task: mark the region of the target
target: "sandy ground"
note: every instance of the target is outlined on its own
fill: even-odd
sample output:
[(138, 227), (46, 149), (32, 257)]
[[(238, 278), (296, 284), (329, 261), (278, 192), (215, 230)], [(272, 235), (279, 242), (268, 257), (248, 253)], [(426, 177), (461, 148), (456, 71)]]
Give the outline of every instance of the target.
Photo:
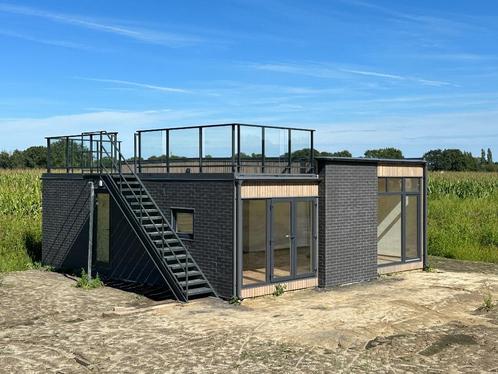
[(73, 280), (61, 274), (37, 271), (11, 273), (4, 276), (0, 286), (0, 373), (24, 372), (83, 373), (88, 372), (131, 373), (171, 372), (176, 373), (242, 372), (246, 373), (273, 372), (296, 373), (304, 372), (455, 373), (498, 372), (498, 307), (488, 313), (476, 309), (483, 303), (483, 295), (490, 291), (498, 300), (498, 265), (433, 259), (437, 272), (412, 272), (383, 277), (376, 281), (327, 290), (309, 290), (290, 292), (278, 298), (272, 296), (243, 301), (238, 307), (212, 298), (197, 300), (185, 305), (169, 302), (161, 304), (138, 295), (108, 287), (88, 291), (75, 288)]

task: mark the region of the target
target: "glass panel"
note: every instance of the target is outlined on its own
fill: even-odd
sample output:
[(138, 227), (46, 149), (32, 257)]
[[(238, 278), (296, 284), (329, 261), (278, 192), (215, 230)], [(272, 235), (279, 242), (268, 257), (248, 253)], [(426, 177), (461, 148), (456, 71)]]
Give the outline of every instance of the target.
[(310, 156), (311, 138), (311, 134), (309, 131), (299, 130), (291, 130), (291, 150), (292, 160), (297, 162), (302, 161), (308, 161)]
[(287, 201), (278, 202), (276, 201), (272, 203), (271, 243), (273, 254), (273, 277), (287, 277), (291, 275), (291, 249), (292, 245), (291, 228), (291, 203)]
[(152, 132), (142, 132), (141, 135), (140, 145), (142, 162), (142, 168), (144, 172), (158, 172), (165, 171), (166, 149), (166, 131), (154, 131)]
[(192, 235), (193, 233), (193, 213), (189, 212), (184, 212), (176, 211), (175, 216), (176, 230), (178, 234), (187, 234)]
[(169, 148), (170, 170), (173, 173), (178, 172), (176, 173), (192, 172), (194, 173), (199, 172), (199, 128), (194, 128), (192, 129), (170, 130)]
[(220, 126), (218, 127), (209, 127), (203, 128), (203, 158), (232, 158), (232, 126)]
[(402, 228), (401, 211), (401, 196), (395, 195), (378, 196), (378, 265), (382, 264), (401, 261), (401, 232)]
[(288, 165), (288, 130), (286, 129), (265, 128), (265, 169), (269, 172), (276, 173), (280, 173), (286, 169)]
[(258, 127), (244, 126), (240, 126), (240, 152), (241, 166), (243, 166), (242, 172), (249, 173), (260, 173), (262, 164), (262, 129)]
[(389, 177), (388, 179), (387, 177), (387, 192), (401, 192), (402, 180), (401, 178), (393, 178)]
[(378, 192), (386, 192), (386, 179), (384, 178), (378, 178)]
[(99, 193), (97, 197), (97, 249), (96, 258), (98, 262), (109, 263), (109, 255), (110, 233), (110, 205), (109, 194)]
[(405, 213), (406, 217), (405, 230), (405, 241), (406, 259), (414, 259), (419, 258), (419, 222), (418, 213), (419, 209), (418, 196), (406, 196), (406, 200)]
[(266, 219), (267, 215), (266, 208), (266, 200), (243, 200), (243, 285), (247, 285), (264, 282), (266, 281), (266, 250), (267, 246), (266, 233)]
[(405, 178), (405, 191), (408, 192), (419, 192), (420, 188), (420, 178)]
[(312, 266), (313, 248), (313, 233), (312, 229), (313, 203), (310, 201), (297, 201), (296, 206), (296, 216), (295, 220), (296, 224), (296, 256), (297, 254), (296, 263), (296, 270), (297, 274), (302, 274), (311, 273), (313, 270)]

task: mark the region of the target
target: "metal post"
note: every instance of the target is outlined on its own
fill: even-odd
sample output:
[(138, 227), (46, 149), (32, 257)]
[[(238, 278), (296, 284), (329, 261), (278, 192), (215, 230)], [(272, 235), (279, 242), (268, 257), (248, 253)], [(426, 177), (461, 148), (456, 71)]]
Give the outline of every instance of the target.
[(49, 138), (47, 138), (47, 173), (50, 173), (51, 171), (51, 162), (52, 164), (51, 155), (51, 139)]
[(94, 184), (91, 180), (90, 182), (88, 182), (90, 189), (90, 194), (89, 217), (89, 231), (88, 236), (89, 234), (88, 247), (88, 257), (87, 270), (88, 278), (91, 279), (92, 275), (92, 260), (93, 238), (93, 227), (94, 211), (95, 195), (94, 188)]
[(310, 163), (310, 168), (311, 172), (315, 172), (314, 157), (314, 133), (313, 129), (310, 133), (310, 157), (309, 155)]
[(121, 142), (119, 141), (117, 142), (118, 146), (117, 150), (118, 168), (118, 173), (120, 173), (121, 175), (122, 170), (122, 166), (121, 161), (122, 163), (121, 156)]
[(288, 173), (291, 173), (292, 158), (291, 151), (291, 129), (288, 129)]
[(235, 172), (235, 145), (236, 147), (235, 138), (235, 125), (232, 125), (232, 137), (231, 141), (232, 145), (232, 161), (231, 159), (232, 165), (232, 172)]
[(69, 137), (66, 137), (65, 140), (65, 146), (66, 150), (65, 154), (66, 158), (66, 172), (69, 173)]
[(138, 173), (141, 173), (142, 168), (141, 165), (141, 132), (138, 132), (138, 156), (139, 154), (138, 161)]
[(199, 172), (202, 173), (202, 166), (203, 148), (202, 143), (203, 139), (203, 135), (202, 132), (203, 128), (201, 127), (199, 127)]
[(94, 135), (90, 134), (90, 172), (92, 175), (93, 171), (93, 161), (94, 157), (93, 144), (93, 136)]
[(101, 131), (100, 133), (100, 139), (99, 156), (100, 162), (99, 169), (99, 173), (102, 173), (103, 163), (102, 159), (103, 153), (103, 135)]
[(265, 171), (265, 127), (262, 127), (262, 150), (261, 154), (262, 156), (262, 165), (261, 170), (263, 174)]
[(237, 124), (237, 168), (236, 166), (237, 172), (240, 172), (241, 161), (241, 157), (240, 140), (240, 135), (241, 137), (240, 130), (240, 124)]
[(170, 131), (168, 130), (166, 130), (166, 172), (169, 173), (170, 171), (170, 150), (169, 152), (170, 146)]

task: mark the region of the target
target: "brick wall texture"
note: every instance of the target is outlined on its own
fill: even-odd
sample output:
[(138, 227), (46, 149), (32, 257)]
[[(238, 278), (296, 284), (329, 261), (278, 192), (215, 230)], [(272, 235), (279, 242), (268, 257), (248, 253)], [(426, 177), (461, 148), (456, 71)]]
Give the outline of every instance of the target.
[(326, 287), (369, 280), (377, 278), (377, 170), (376, 165), (339, 163), (335, 164), (329, 163), (320, 166), (319, 205), (319, 286)]
[(171, 220), (171, 208), (187, 208), (194, 209), (194, 240), (183, 240), (192, 255), (199, 266), (219, 295), (223, 297), (229, 297), (233, 295), (233, 222), (234, 188), (233, 181), (191, 180), (187, 181), (165, 180), (157, 181), (144, 179), (144, 184), (168, 219)]
[(62, 178), (56, 179), (43, 179), (42, 184), (42, 230), (43, 234), (42, 245), (42, 262), (53, 266), (59, 269), (79, 269), (87, 264), (88, 230), (89, 198), (90, 190), (87, 181), (82, 178)]

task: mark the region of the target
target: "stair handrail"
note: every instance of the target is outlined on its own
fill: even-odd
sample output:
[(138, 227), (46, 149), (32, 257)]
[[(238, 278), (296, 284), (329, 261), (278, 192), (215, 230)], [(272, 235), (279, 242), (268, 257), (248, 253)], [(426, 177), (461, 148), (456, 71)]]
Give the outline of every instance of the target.
[[(177, 262), (185, 272), (186, 276), (186, 287), (185, 294), (188, 301), (188, 267), (189, 259), (191, 260), (209, 286), (215, 296), (218, 297), (217, 293), (211, 285), (209, 281), (202, 271), (193, 257), (188, 250), (185, 245), (176, 232), (171, 226), (169, 222), (143, 183), (140, 178), (132, 168), (115, 144), (118, 141), (111, 137), (111, 134), (106, 131), (102, 131), (108, 138), (110, 143), (115, 147), (116, 153), (120, 160), (119, 167), (117, 168), (120, 180), (124, 180), (135, 198), (139, 201), (136, 195), (128, 182), (123, 176), (122, 169), (122, 163), (124, 160), (124, 164), (130, 171), (147, 195), (163, 219), (174, 236), (184, 249), (186, 254), (185, 265), (182, 264), (174, 252), (175, 251), (170, 250)], [(164, 235), (162, 239), (164, 249), (164, 241), (169, 250), (172, 247), (164, 240)], [(114, 166), (115, 161), (114, 157), (110, 156)], [(150, 222), (156, 227), (158, 226), (150, 219)], [(103, 148), (107, 155), (109, 156), (109, 154), (105, 148)], [(145, 212), (149, 218), (151, 216), (146, 212)]]

